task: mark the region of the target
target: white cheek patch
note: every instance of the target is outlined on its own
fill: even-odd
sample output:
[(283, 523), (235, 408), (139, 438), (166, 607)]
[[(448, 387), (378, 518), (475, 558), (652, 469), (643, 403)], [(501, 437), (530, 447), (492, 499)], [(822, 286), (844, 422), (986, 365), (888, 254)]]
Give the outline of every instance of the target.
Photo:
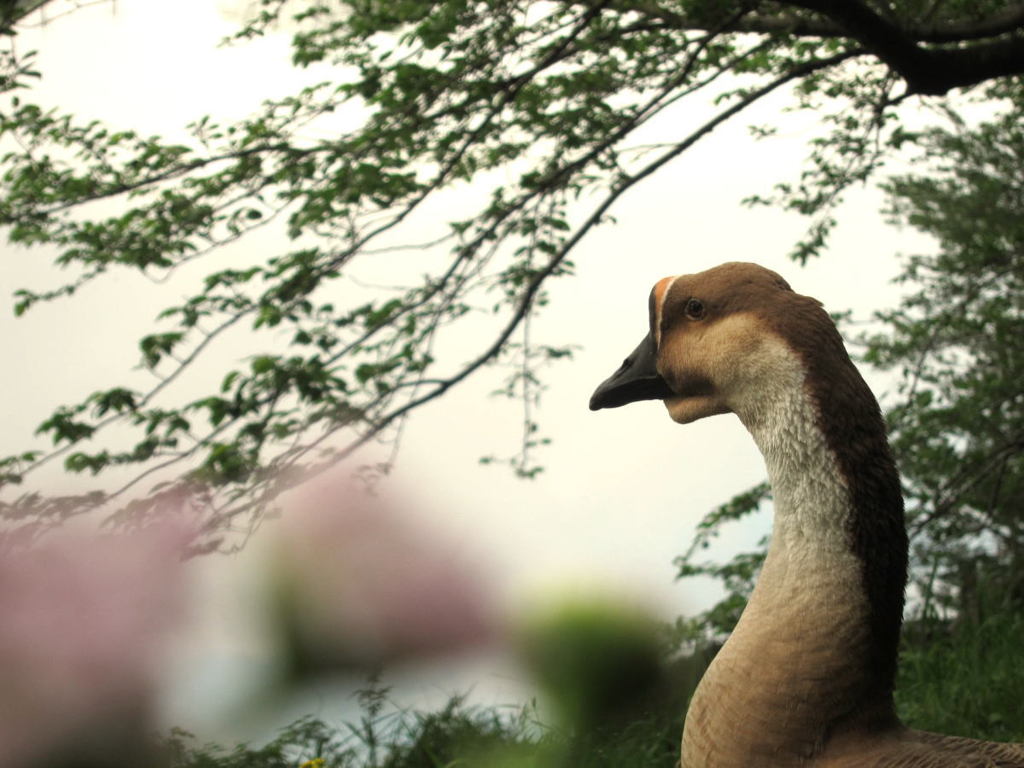
[(656, 349), (660, 347), (663, 310), (666, 300), (673, 285), (680, 275), (676, 275), (663, 278), (656, 284), (653, 290), (654, 307), (653, 328), (654, 340)]

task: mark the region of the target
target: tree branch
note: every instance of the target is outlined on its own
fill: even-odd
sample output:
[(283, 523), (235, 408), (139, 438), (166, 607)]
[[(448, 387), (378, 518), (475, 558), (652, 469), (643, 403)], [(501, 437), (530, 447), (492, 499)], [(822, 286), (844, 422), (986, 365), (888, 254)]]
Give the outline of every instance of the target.
[[(902, 26), (902, 34), (914, 42), (940, 44), (989, 39), (1020, 31), (1024, 25), (1024, 3), (1017, 3), (978, 19), (944, 21), (920, 21)], [(848, 36), (849, 32), (833, 14), (826, 14), (817, 7), (811, 8), (809, 3), (787, 1), (783, 4), (821, 12), (824, 16), (808, 16), (793, 12), (766, 13), (750, 12), (732, 27), (734, 31), (767, 34), (784, 34), (799, 37), (835, 38)], [(702, 30), (708, 26), (695, 19), (662, 7), (658, 3), (647, 0), (636, 2), (621, 0), (609, 6), (621, 12), (632, 11), (650, 19), (655, 19), (672, 28)], [(863, 5), (848, 0), (835, 5)]]
[[(803, 37), (850, 38), (864, 46), (905, 80), (910, 93), (925, 95), (942, 95), (954, 88), (974, 85), (994, 78), (1024, 72), (1024, 3), (1016, 3), (995, 14), (979, 19), (899, 24), (881, 15), (861, 0), (786, 0), (780, 4), (797, 10), (772, 14), (753, 12), (746, 14), (730, 27), (730, 31)], [(616, 11), (637, 13), (676, 29), (701, 30), (709, 26), (706, 22), (670, 10), (651, 0), (621, 0), (612, 6)], [(948, 44), (945, 48), (925, 48), (922, 44)], [(815, 15), (805, 15), (799, 11), (808, 11)]]
[[(847, 51), (823, 59), (808, 61), (779, 76), (760, 88), (754, 90), (712, 118), (636, 172), (620, 180), (546, 263), (531, 276), (519, 295), (512, 313), (492, 343), (475, 358), (446, 378), (430, 381), (431, 388), (377, 419), (367, 430), (342, 448), (335, 451), (318, 465), (294, 475), (282, 470), (279, 479), (266, 481), (273, 487), (257, 498), (220, 512), (213, 529), (219, 529), (221, 524), (269, 503), (277, 494), (337, 464), (377, 437), (390, 425), (401, 420), (409, 413), (445, 394), (497, 356), (527, 316), (545, 281), (555, 273), (584, 236), (600, 223), (614, 204), (631, 188), (666, 165), (724, 122), (783, 85), (819, 70), (828, 68), (865, 53), (861, 51)], [(285, 462), (275, 462), (280, 470), (291, 469), (299, 458), (320, 446), (345, 424), (334, 424), (312, 443), (301, 448)]]
[(907, 30), (878, 14), (865, 3), (853, 0), (789, 0), (791, 5), (821, 14), (838, 24), (845, 32), (874, 53), (905, 80), (911, 93), (929, 95), (941, 95), (956, 87), (971, 85), (993, 78), (1021, 71), (1024, 66), (1024, 41), (1017, 37), (980, 44), (964, 48), (928, 49), (920, 47)]

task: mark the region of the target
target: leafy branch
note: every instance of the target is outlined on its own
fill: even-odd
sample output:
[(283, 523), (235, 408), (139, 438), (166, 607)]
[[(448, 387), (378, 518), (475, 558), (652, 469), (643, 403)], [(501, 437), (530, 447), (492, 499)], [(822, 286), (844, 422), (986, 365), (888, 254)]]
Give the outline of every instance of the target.
[[(235, 42), (267, 33), (278, 20), (293, 25), (293, 60), (300, 68), (320, 61), (338, 67), (339, 81), (313, 84), (231, 126), (198, 118), (185, 145), (79, 120), (22, 100), (32, 68), (12, 55), (3, 60), (9, 105), (0, 111), (0, 135), (9, 139), (0, 186), (0, 223), (16, 247), (50, 249), (70, 277), (44, 290), (16, 290), (15, 312), (67, 298), (118, 271), (160, 282), (183, 281), (217, 258), (198, 290), (157, 314), (157, 326), (138, 343), (145, 386), (132, 377), (54, 410), (38, 429), (52, 443), (0, 459), (0, 477), (9, 490), (26, 485), (37, 469), (61, 458), (67, 471), (120, 479), (72, 499), (49, 500), (29, 488), (0, 508), (4, 518), (46, 526), (102, 506), (116, 523), (140, 519), (183, 495), (202, 494), (210, 546), (232, 530), (248, 534), (290, 485), (353, 454), (368, 442), (399, 434), (405, 418), (483, 369), (515, 356), (515, 372), (504, 391), (523, 401), (523, 440), (512, 466), (523, 476), (534, 476), (540, 366), (569, 357), (569, 347), (536, 340), (528, 322), (545, 306), (548, 281), (573, 274), (572, 254), (584, 237), (607, 219), (620, 197), (768, 94), (789, 88), (802, 107), (822, 112), (832, 131), (813, 145), (810, 166), (797, 184), (779, 186), (776, 202), (824, 220), (845, 189), (871, 176), (886, 155), (914, 138), (898, 127), (896, 85), (909, 77), (886, 47), (828, 3), (664, 3), (616, 1), (554, 4), (492, 2), (310, 3), (264, 0)], [(637, 130), (690, 103), (703, 110), (711, 102), (715, 112), (693, 131), (657, 145), (636, 145)], [(198, 397), (181, 393), (243, 335), (254, 354), (228, 362)], [(488, 329), (461, 358), (437, 352), (455, 329)], [(878, 23), (903, 25), (914, 46), (928, 41), (914, 35), (932, 21), (912, 15)], [(381, 287), (379, 270), (405, 256), (400, 279)], [(800, 254), (805, 258), (823, 248), (828, 227), (820, 225)], [(435, 202), (449, 210), (447, 222), (422, 223)], [(941, 8), (944, 33), (969, 20)], [(360, 115), (360, 126), (338, 131), (339, 115)], [(129, 499), (144, 480), (154, 483), (146, 496)]]

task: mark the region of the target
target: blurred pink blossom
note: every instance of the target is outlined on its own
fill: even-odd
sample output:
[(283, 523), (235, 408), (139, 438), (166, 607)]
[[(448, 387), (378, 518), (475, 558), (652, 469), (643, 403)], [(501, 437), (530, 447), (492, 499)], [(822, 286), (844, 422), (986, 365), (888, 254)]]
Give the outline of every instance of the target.
[(457, 650), (488, 640), (493, 626), (480, 576), (435, 533), (424, 530), (393, 506), (351, 483), (336, 481), (309, 488), (285, 515), (280, 559), (288, 613), (293, 617), (303, 653), (311, 654), (313, 663), (323, 665), (365, 664)]
[(48, 752), (95, 746), (107, 736), (138, 741), (147, 726), (148, 706), (155, 688), (156, 654), (181, 605), (181, 556), (189, 537), (181, 528), (161, 525), (130, 534), (106, 535), (62, 534), (49, 537), (32, 548), (6, 553), (0, 563), (0, 766), (26, 765), (46, 758)]

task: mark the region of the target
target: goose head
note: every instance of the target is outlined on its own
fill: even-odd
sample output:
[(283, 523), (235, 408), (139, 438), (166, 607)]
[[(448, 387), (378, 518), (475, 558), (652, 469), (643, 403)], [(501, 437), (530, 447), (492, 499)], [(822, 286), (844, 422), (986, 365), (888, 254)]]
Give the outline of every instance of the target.
[[(620, 368), (597, 388), (590, 401), (591, 410), (617, 407), (640, 400), (661, 399), (675, 422), (686, 423), (717, 414), (735, 412), (745, 423), (756, 418), (756, 410), (773, 388), (792, 387), (806, 373), (801, 348), (814, 347), (816, 358), (835, 350), (838, 335), (831, 320), (817, 300), (795, 293), (784, 279), (775, 272), (752, 263), (730, 262), (699, 273), (662, 278), (654, 286), (649, 297), (649, 332)], [(839, 358), (848, 361), (839, 341)]]

